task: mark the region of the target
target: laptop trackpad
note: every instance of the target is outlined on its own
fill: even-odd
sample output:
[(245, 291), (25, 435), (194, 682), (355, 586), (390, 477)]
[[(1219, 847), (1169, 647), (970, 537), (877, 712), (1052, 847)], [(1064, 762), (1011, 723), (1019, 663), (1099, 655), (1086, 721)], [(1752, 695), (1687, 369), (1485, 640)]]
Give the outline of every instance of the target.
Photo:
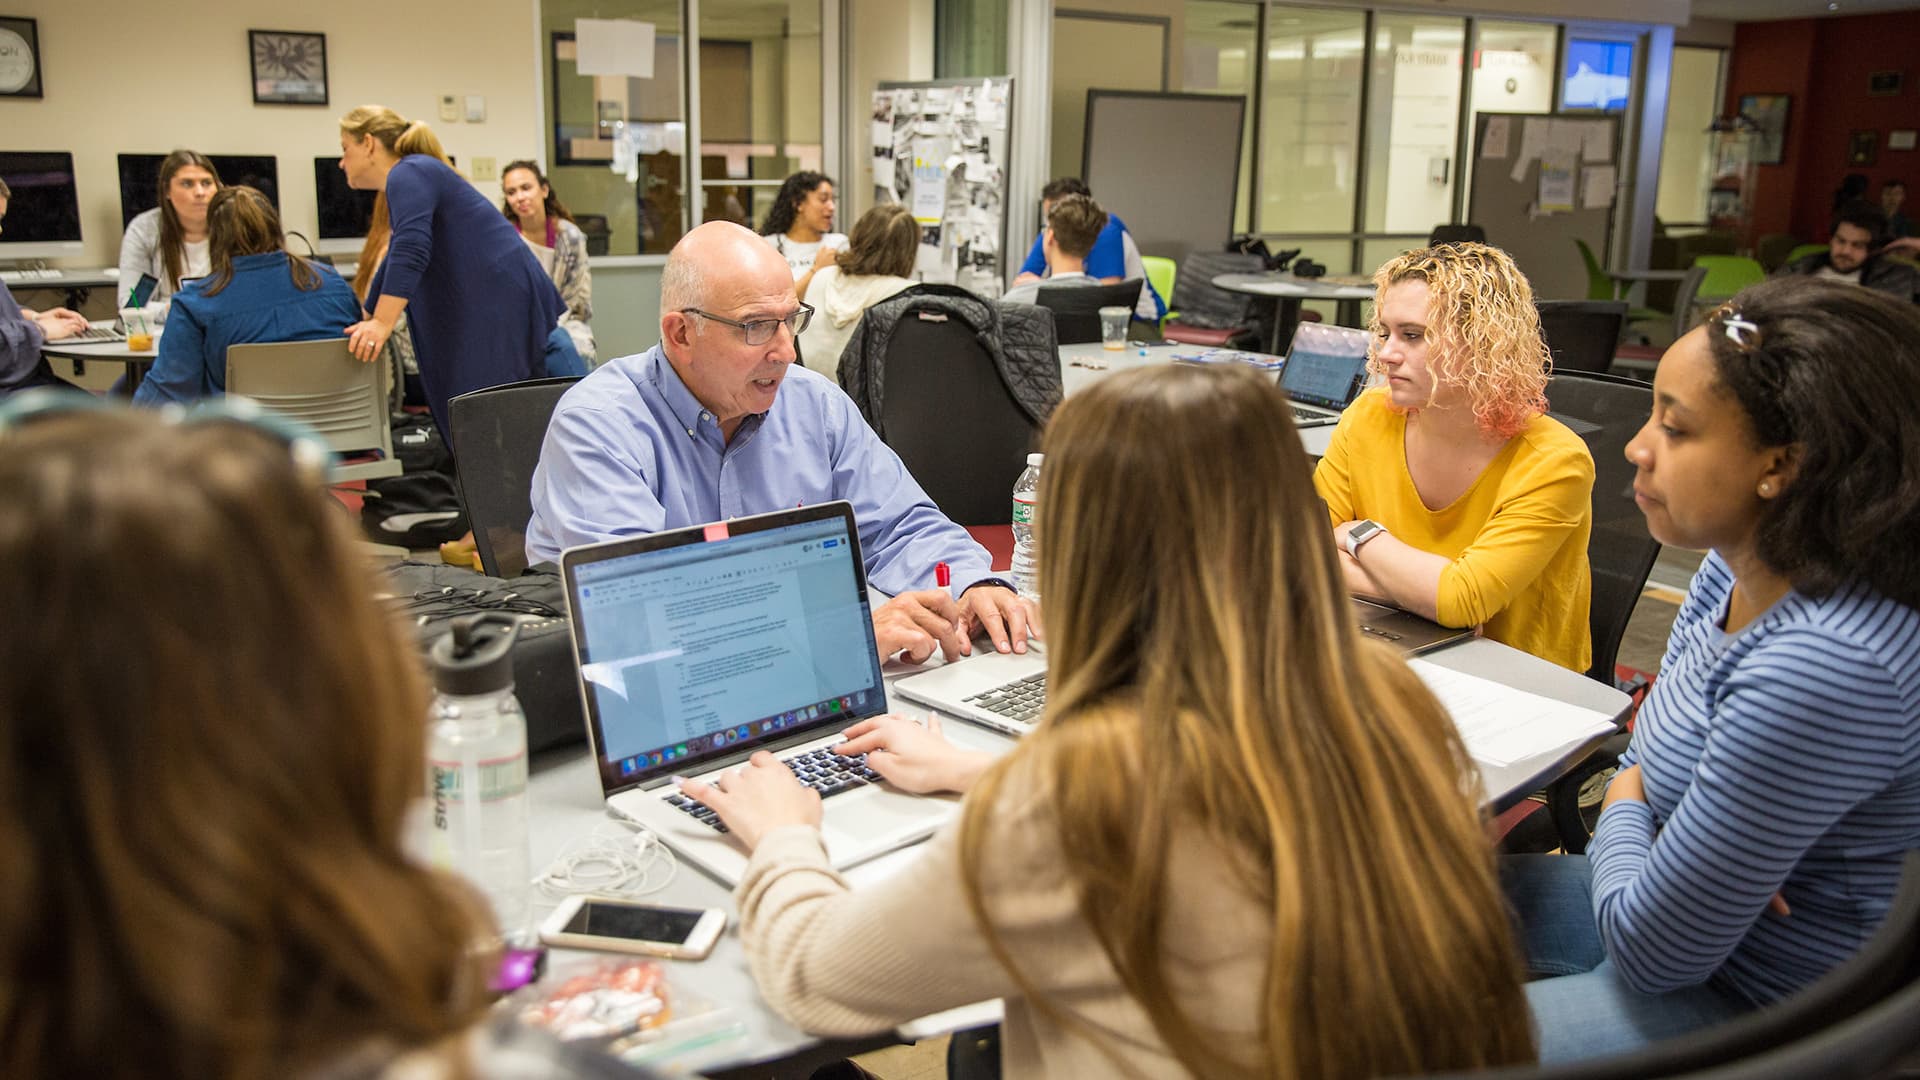
[(957, 809), (958, 799), (951, 796), (917, 796), (874, 785), (836, 796), (827, 801), (822, 829), (830, 855), (837, 863), (841, 855), (897, 839), (902, 843), (930, 834)]

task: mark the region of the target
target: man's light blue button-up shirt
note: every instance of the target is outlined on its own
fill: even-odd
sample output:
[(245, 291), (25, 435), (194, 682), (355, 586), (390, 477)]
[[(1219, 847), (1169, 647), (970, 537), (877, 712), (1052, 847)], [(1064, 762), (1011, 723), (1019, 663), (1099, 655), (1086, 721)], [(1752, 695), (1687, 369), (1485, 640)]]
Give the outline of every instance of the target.
[(935, 587), (935, 564), (948, 563), (954, 596), (990, 574), (987, 551), (937, 509), (894, 452), (875, 435), (848, 396), (826, 378), (795, 363), (789, 368), (770, 411), (746, 418), (729, 446), (714, 416), (699, 404), (657, 345), (647, 352), (610, 361), (567, 391), (555, 409), (532, 481), (526, 548), (530, 562), (554, 560), (568, 547), (842, 499), (852, 504), (870, 584), (888, 594)]

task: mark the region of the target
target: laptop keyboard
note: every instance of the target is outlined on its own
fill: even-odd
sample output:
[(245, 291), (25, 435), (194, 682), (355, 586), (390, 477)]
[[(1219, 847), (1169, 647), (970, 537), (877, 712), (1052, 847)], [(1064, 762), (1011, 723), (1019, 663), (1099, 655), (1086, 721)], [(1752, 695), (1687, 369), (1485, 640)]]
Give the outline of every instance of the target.
[(1293, 405), (1292, 412), (1296, 420), (1309, 421), (1327, 419), (1329, 414), (1325, 412), (1304, 409)]
[(1038, 721), (1045, 704), (1046, 672), (1040, 672), (1017, 681), (963, 699), (967, 704), (1028, 725)]
[(127, 340), (125, 334), (109, 328), (89, 327), (87, 330), (75, 333), (61, 340), (62, 343), (102, 343), (119, 342)]
[[(866, 765), (865, 755), (841, 756), (828, 747), (821, 747), (809, 752), (780, 760), (791, 769), (802, 784), (818, 791), (823, 798), (832, 796), (880, 781), (879, 775)], [(683, 794), (676, 793), (666, 797), (665, 801), (719, 832), (729, 832), (712, 809)]]

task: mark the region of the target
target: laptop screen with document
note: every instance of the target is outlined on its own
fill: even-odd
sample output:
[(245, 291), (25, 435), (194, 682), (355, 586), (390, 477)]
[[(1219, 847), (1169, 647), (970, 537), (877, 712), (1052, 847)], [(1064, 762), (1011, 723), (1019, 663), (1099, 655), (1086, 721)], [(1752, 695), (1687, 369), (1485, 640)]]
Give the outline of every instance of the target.
[(704, 761), (741, 753), (812, 728), (829, 729), (887, 709), (851, 508), (841, 502), (569, 550), (563, 557), (576, 646), (603, 786), (608, 794), (658, 777), (698, 770)]
[(1293, 401), (1337, 411), (1344, 409), (1366, 384), (1369, 332), (1359, 329), (1304, 322), (1297, 327), (1280, 380), (1280, 386)]

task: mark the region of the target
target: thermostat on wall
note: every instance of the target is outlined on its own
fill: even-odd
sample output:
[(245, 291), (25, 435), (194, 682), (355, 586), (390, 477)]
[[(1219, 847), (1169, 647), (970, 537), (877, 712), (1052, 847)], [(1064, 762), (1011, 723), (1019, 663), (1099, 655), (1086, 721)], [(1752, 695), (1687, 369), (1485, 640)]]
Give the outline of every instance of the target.
[(459, 103), (457, 97), (452, 94), (444, 94), (440, 96), (439, 113), (440, 119), (444, 122), (452, 123), (459, 121)]

